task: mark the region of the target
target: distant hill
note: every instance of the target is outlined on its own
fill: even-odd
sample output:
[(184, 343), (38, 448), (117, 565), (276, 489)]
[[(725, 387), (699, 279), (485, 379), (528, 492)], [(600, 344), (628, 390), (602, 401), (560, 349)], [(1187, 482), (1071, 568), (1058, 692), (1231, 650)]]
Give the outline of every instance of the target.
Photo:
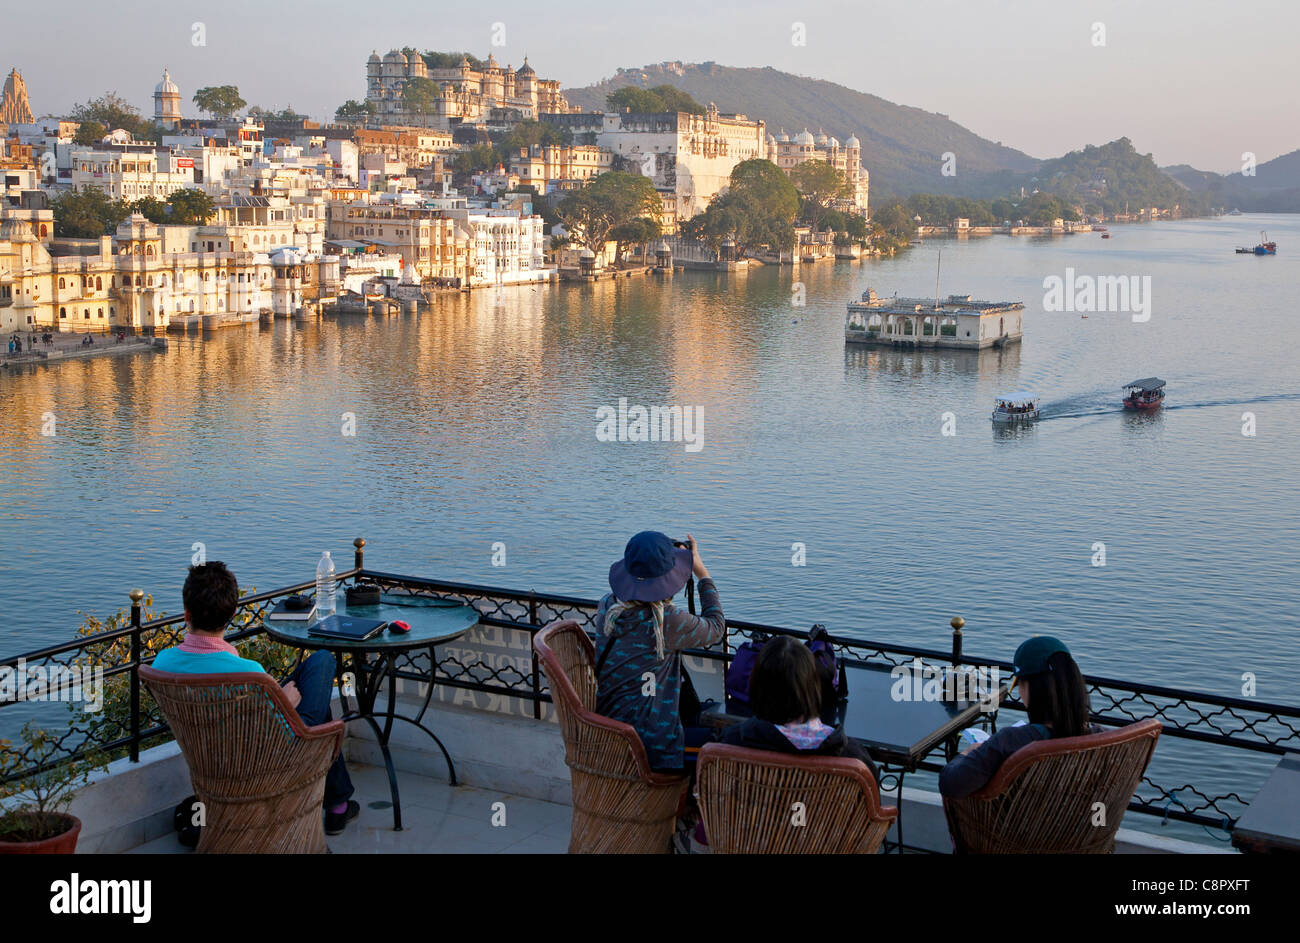
[[(771, 133), (821, 130), (842, 140), (855, 133), (863, 144), (863, 163), (871, 174), (872, 202), (919, 192), (986, 198), (1003, 195), (1039, 166), (1040, 161), (1017, 150), (983, 138), (942, 115), (900, 105), (831, 82), (798, 76), (771, 68), (734, 68), (711, 63), (691, 64), (666, 63), (625, 71), (592, 86), (564, 90), (569, 102), (585, 110), (604, 110), (607, 94), (626, 86), (652, 87), (669, 83), (704, 104), (712, 102), (722, 111), (765, 120)], [(947, 178), (940, 173), (944, 152), (956, 154), (956, 175)]]
[(1254, 176), (1245, 176), (1240, 173), (1223, 175), (1182, 165), (1165, 168), (1165, 172), (1177, 179), (1193, 192), (1202, 194), (1216, 205), (1251, 212), (1300, 212), (1300, 149), (1258, 165)]
[(1083, 208), (1085, 213), (1111, 215), (1153, 206), (1168, 209), (1177, 205), (1184, 214), (1206, 213), (1213, 202), (1207, 192), (1194, 190), (1186, 183), (1161, 170), (1150, 155), (1140, 155), (1127, 137), (1103, 145), (1087, 147), (1044, 162), (1031, 177), (1033, 187), (1051, 193)]

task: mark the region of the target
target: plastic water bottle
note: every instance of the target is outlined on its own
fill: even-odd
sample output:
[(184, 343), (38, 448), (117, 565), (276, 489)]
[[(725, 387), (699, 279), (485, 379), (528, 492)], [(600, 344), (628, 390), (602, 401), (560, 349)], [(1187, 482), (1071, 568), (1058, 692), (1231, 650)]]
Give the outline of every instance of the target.
[(330, 555), (329, 551), (324, 551), (316, 571), (316, 609), (317, 617), (322, 619), (335, 613), (335, 595), (336, 591), (335, 572), (335, 567)]

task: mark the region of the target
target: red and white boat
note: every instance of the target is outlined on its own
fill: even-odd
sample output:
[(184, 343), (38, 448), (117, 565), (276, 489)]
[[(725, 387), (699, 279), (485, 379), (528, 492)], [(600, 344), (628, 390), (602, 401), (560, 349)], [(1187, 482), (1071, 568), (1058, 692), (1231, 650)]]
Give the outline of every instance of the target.
[(1124, 387), (1126, 395), (1123, 401), (1123, 408), (1137, 410), (1152, 410), (1160, 407), (1165, 397), (1166, 380), (1154, 377), (1132, 381)]

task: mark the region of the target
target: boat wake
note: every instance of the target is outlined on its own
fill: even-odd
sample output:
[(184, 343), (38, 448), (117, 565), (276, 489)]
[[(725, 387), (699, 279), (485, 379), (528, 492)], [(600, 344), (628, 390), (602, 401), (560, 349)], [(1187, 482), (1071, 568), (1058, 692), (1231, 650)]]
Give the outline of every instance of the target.
[[(1040, 411), (1040, 421), (1059, 419), (1071, 419), (1088, 418), (1125, 412), (1116, 394), (1101, 392), (1074, 397), (1054, 403), (1043, 404)], [(1231, 398), (1191, 402), (1165, 403), (1160, 409), (1164, 411), (1256, 405), (1277, 402), (1289, 402), (1300, 401), (1300, 393), (1278, 393), (1242, 398)]]

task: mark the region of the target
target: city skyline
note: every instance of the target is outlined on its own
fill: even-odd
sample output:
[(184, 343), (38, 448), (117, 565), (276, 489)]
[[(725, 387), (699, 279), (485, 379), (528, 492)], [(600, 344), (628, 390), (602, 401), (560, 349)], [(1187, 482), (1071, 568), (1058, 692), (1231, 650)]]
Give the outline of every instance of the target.
[[(1300, 68), (1283, 46), (1293, 29), (1259, 30), (1260, 19), (1296, 26), (1300, 13), (1278, 1), (1255, 4), (1259, 15), (1233, 18), (1224, 4), (1153, 4), (1139, 11), (1102, 1), (1081, 9), (1041, 11), (1026, 3), (991, 5), (942, 2), (904, 9), (859, 10), (846, 3), (746, 5), (743, 21), (736, 10), (666, 3), (643, 15), (582, 1), (566, 6), (571, 16), (562, 24), (512, 0), (472, 13), (430, 11), (406, 0), (391, 3), (383, 22), (337, 28), (353, 17), (343, 5), (320, 3), (309, 14), (236, 0), (217, 9), (157, 12), (133, 0), (112, 9), (75, 7), (80, 31), (63, 28), (68, 9), (16, 9), (9, 17), (8, 37), (60, 35), (60, 57), (34, 56), (5, 42), (3, 67), (22, 71), (36, 115), (65, 113), (76, 104), (111, 91), (152, 115), (152, 91), (165, 66), (181, 88), (184, 114), (198, 114), (190, 98), (203, 85), (236, 84), (250, 105), (294, 109), (327, 120), (344, 100), (365, 98), (364, 57), (401, 46), (489, 55), (518, 67), (526, 56), (541, 73), (571, 88), (593, 84), (623, 69), (668, 60), (772, 68), (840, 84), (903, 105), (946, 115), (975, 133), (1042, 159), (1125, 136), (1162, 166), (1184, 163), (1222, 173), (1238, 170), (1247, 151), (1261, 163), (1300, 148), (1292, 123), (1279, 121)], [(675, 28), (687, 9), (694, 29)], [(69, 55), (81, 65), (68, 70)], [(633, 30), (633, 15), (645, 21)]]

